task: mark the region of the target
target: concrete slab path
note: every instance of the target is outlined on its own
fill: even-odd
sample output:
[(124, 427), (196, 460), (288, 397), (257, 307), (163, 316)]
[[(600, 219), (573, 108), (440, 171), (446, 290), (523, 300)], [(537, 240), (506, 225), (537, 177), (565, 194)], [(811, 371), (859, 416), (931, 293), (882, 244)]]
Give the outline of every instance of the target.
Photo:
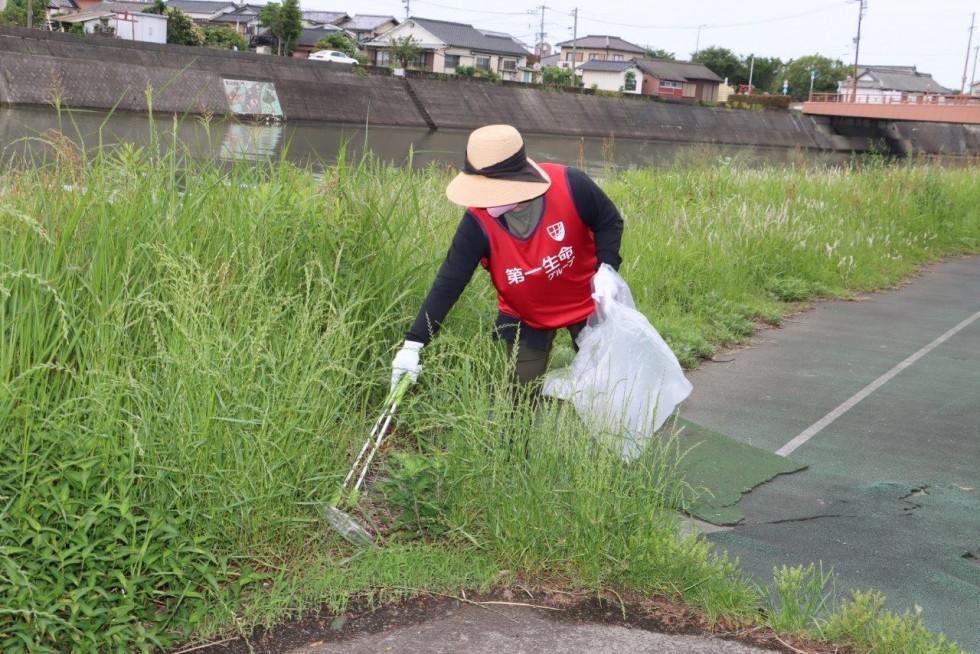
[(661, 654), (763, 654), (771, 651), (719, 639), (696, 636), (676, 636), (614, 625), (581, 623), (577, 624), (552, 618), (550, 611), (516, 606), (502, 606), (491, 609), (460, 603), (421, 624), (406, 626), (341, 642), (315, 643), (293, 650), (288, 654), (457, 654), (463, 652), (467, 654), (537, 654), (545, 652), (558, 652), (570, 654), (634, 654), (646, 652)]

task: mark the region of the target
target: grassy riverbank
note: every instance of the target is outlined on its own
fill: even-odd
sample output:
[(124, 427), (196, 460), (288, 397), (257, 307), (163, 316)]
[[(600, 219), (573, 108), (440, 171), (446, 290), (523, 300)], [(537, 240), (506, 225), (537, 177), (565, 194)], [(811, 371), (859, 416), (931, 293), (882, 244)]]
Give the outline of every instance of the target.
[[(714, 556), (705, 540), (680, 535), (675, 447), (666, 442), (629, 467), (591, 442), (567, 413), (511, 410), (505, 356), (488, 339), (495, 301), (486, 275), (479, 272), (439, 338), (424, 353), (424, 374), (399, 415), (392, 447), (375, 468), (390, 478), (361, 502), (362, 515), (389, 538), (384, 547), (356, 556), (319, 518), (385, 398), (389, 363), (444, 253), (460, 213), (442, 195), (450, 174), (438, 168), (417, 172), (371, 164), (339, 165), (319, 177), (286, 164), (222, 166), (183, 158), (179, 150), (120, 149), (83, 157), (66, 141), (51, 137), (53, 157), (47, 163), (6, 170), (0, 190), (0, 620), (0, 650), (128, 651), (247, 631), (325, 605), (340, 611), (353, 596), (385, 602), (424, 589), (441, 593), (555, 579), (584, 590), (621, 589), (681, 598), (712, 618), (770, 623), (789, 634), (811, 628), (812, 597), (774, 610), (731, 561)], [(612, 175), (603, 185), (627, 218), (623, 271), (637, 302), (688, 367), (720, 346), (749, 336), (757, 322), (775, 323), (809, 299), (890, 286), (924, 262), (980, 249), (980, 180), (973, 169), (886, 165), (878, 161), (841, 170), (807, 168), (760, 169), (711, 163)], [(876, 627), (910, 652), (957, 650), (933, 643), (915, 616), (891, 617), (870, 596), (830, 609), (821, 622), (824, 635), (865, 648), (882, 645)], [(785, 573), (785, 599), (818, 585), (811, 574)]]

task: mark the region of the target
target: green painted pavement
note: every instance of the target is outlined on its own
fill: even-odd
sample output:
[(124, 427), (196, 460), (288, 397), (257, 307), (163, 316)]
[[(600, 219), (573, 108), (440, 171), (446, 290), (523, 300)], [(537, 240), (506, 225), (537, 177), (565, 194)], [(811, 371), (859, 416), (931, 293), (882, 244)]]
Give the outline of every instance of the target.
[(715, 525), (734, 525), (744, 518), (743, 512), (737, 503), (743, 494), (781, 474), (791, 473), (803, 469), (805, 465), (738, 441), (683, 419), (678, 419), (672, 428), (682, 456), (677, 469), (688, 486), (685, 490), (686, 511), (693, 516)]
[(955, 258), (930, 267), (901, 289), (871, 295), (859, 302), (824, 302), (778, 329), (759, 332), (750, 347), (733, 352), (731, 361), (706, 364), (690, 375), (695, 390), (679, 411), (685, 419), (772, 453), (782, 449), (801, 435), (811, 435), (789, 455), (808, 469), (761, 484), (737, 502), (745, 518), (732, 530), (709, 535), (719, 548), (739, 557), (744, 569), (761, 581), (771, 582), (774, 566), (822, 562), (824, 569), (833, 568), (837, 592), (876, 589), (888, 596), (888, 608), (900, 613), (921, 607), (923, 622), (975, 654), (980, 651), (980, 453), (980, 256)]

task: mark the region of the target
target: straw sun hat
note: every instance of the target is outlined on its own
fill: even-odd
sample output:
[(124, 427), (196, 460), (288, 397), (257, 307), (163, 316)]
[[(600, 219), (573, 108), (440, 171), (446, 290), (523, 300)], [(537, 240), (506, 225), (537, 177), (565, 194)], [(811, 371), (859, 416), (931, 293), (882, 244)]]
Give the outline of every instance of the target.
[(523, 139), (518, 131), (510, 125), (489, 125), (473, 131), (468, 140), (464, 170), (447, 186), (446, 195), (454, 203), (469, 207), (495, 207), (524, 202), (541, 195), (550, 188), (551, 181), (548, 175), (533, 161), (526, 156)]

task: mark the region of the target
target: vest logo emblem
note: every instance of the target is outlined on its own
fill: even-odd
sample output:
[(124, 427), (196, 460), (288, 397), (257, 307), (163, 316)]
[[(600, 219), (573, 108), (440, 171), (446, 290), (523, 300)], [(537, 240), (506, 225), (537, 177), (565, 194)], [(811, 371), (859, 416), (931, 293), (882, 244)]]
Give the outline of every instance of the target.
[(547, 227), (547, 231), (550, 237), (554, 240), (559, 242), (563, 240), (565, 236), (565, 227), (563, 222), (560, 221)]

